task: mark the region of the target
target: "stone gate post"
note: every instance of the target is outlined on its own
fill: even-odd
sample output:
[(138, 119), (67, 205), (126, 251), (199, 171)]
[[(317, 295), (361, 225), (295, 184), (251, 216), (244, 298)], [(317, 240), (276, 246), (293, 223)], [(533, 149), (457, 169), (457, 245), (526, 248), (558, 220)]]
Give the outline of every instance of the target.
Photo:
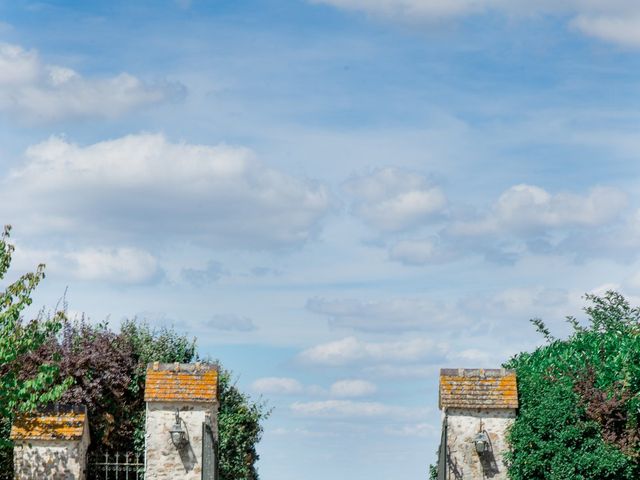
[(495, 480), (508, 480), (504, 455), (508, 449), (507, 432), (515, 420), (518, 407), (517, 379), (515, 371), (502, 369), (440, 369), (439, 406), (443, 413), (443, 424), (442, 441), (439, 453), (439, 478), (473, 480), (482, 480), (488, 478)]
[(90, 441), (88, 420), (85, 406), (57, 405), (34, 413), (18, 415), (12, 424), (10, 439), (14, 441), (14, 468), (16, 480), (33, 480), (40, 479), (63, 480), (86, 480), (86, 454)]
[(217, 440), (218, 384), (218, 366), (211, 364), (161, 364), (156, 362), (147, 366), (145, 392), (146, 410), (145, 455), (145, 480), (197, 480), (215, 478), (215, 469), (214, 446)]

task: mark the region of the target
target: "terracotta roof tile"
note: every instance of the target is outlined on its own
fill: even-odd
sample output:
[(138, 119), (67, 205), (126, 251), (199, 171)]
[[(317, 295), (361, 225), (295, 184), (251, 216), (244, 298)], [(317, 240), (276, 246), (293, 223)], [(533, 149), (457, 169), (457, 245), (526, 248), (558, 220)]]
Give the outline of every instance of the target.
[(439, 404), (441, 409), (452, 408), (511, 409), (518, 409), (517, 379), (514, 371), (502, 369), (442, 369), (440, 373)]
[(17, 415), (13, 422), (10, 434), (10, 439), (15, 440), (78, 440), (82, 437), (87, 421), (86, 407), (75, 407), (57, 407), (49, 409), (45, 411)]
[(148, 365), (146, 374), (145, 401), (154, 401), (177, 402), (185, 401), (192, 402), (216, 402), (218, 394), (218, 369), (216, 365), (208, 364), (165, 364), (153, 363)]

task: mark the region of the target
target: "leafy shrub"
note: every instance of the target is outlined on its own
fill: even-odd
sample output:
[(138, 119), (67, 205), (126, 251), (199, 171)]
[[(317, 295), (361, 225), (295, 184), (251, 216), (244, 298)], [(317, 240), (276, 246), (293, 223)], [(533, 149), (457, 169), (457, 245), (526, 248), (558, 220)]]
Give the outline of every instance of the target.
[[(45, 277), (44, 265), (39, 265), (35, 272), (26, 273), (0, 291), (0, 478), (10, 478), (12, 467), (11, 455), (12, 447), (8, 438), (13, 415), (20, 411), (30, 411), (43, 404), (57, 400), (69, 385), (69, 380), (60, 376), (56, 357), (51, 357), (47, 362), (42, 362), (25, 376), (19, 359), (36, 351), (61, 329), (64, 316), (63, 312), (57, 312), (48, 318), (43, 315), (32, 321), (25, 321), (22, 315), (25, 308), (31, 305), (33, 292), (37, 286)], [(10, 226), (5, 226), (0, 236), (0, 282), (3, 281), (11, 265), (14, 247), (10, 242)]]
[(511, 449), (508, 455), (510, 479), (515, 480), (628, 480), (640, 478), (640, 444), (639, 440), (640, 394), (640, 309), (631, 307), (621, 294), (610, 291), (603, 296), (587, 295), (586, 300), (591, 303), (585, 308), (589, 324), (583, 327), (572, 317), (567, 318), (575, 330), (567, 340), (555, 340), (541, 320), (532, 321), (549, 342), (533, 352), (518, 354), (503, 366), (517, 371), (520, 407), (518, 416), (509, 434)]
[[(54, 401), (87, 405), (92, 442), (91, 449), (143, 452), (145, 414), (144, 387), (147, 364), (154, 361), (189, 363), (198, 359), (196, 341), (167, 328), (153, 330), (147, 323), (130, 320), (123, 323), (119, 332), (111, 330), (107, 323), (93, 325), (85, 321), (69, 322), (62, 311), (49, 316), (42, 314), (34, 320), (25, 322), (20, 314), (32, 303), (31, 294), (44, 276), (44, 265), (39, 265), (36, 272), (23, 275), (0, 292), (0, 478), (13, 478), (12, 445), (8, 439), (13, 415), (18, 411), (28, 411)], [(255, 402), (237, 388), (229, 371), (220, 369), (219, 457), (221, 480), (258, 479), (255, 463), (258, 459), (255, 447), (261, 437), (263, 421), (270, 415), (263, 402)], [(5, 227), (0, 236), (0, 282), (9, 269), (14, 248), (9, 241), (10, 227)]]
[[(119, 332), (114, 332), (106, 323), (95, 325), (81, 321), (65, 323), (60, 334), (48, 337), (45, 343), (19, 360), (21, 377), (27, 378), (54, 358), (59, 359), (59, 366), (54, 381), (65, 383), (66, 390), (61, 394), (60, 401), (68, 403), (79, 403), (87, 406), (92, 440), (91, 450), (131, 451), (144, 452), (145, 414), (144, 389), (147, 363), (156, 361), (167, 363), (189, 363), (199, 359), (195, 341), (168, 328), (152, 329), (147, 323), (130, 320), (123, 322)], [(254, 402), (231, 382), (231, 373), (221, 368), (220, 377), (219, 454), (220, 476), (222, 480), (258, 479), (255, 463), (258, 459), (255, 447), (261, 436), (262, 422), (269, 414), (263, 403)], [(0, 452), (0, 464), (10, 464), (10, 448)], [(0, 425), (0, 433), (5, 439), (9, 432)]]
[(218, 421), (219, 433), (219, 471), (221, 480), (258, 480), (258, 474), (255, 466), (259, 457), (256, 451), (256, 445), (260, 441), (263, 429), (261, 424), (270, 414), (264, 403), (254, 402), (245, 394), (239, 390), (233, 381), (231, 372), (222, 369), (220, 377), (220, 408)]

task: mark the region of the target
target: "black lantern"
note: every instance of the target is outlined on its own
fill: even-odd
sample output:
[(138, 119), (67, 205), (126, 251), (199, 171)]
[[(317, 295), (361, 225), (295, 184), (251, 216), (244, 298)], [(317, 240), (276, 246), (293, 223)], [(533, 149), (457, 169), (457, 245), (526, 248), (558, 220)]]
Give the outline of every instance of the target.
[(171, 440), (175, 447), (179, 449), (188, 444), (187, 433), (182, 426), (183, 422), (179, 415), (179, 409), (176, 409), (175, 416), (175, 423), (169, 431), (171, 438)]
[(490, 441), (487, 434), (484, 430), (477, 433), (473, 440), (476, 452), (480, 455), (482, 455), (490, 449)]

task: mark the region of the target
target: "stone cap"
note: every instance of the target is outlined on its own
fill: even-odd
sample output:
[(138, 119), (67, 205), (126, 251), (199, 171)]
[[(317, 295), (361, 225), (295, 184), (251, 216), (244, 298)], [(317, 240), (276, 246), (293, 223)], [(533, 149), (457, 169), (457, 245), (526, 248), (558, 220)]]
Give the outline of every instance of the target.
[(476, 409), (518, 409), (517, 379), (515, 371), (503, 369), (441, 369), (439, 387), (439, 409), (453, 408)]
[(183, 364), (178, 363), (166, 364), (155, 362), (149, 364), (146, 371), (145, 402), (182, 402), (215, 403), (218, 398), (218, 365), (207, 363)]
[(32, 413), (17, 414), (11, 427), (10, 440), (80, 440), (84, 433), (88, 420), (86, 407), (81, 405), (54, 405)]

